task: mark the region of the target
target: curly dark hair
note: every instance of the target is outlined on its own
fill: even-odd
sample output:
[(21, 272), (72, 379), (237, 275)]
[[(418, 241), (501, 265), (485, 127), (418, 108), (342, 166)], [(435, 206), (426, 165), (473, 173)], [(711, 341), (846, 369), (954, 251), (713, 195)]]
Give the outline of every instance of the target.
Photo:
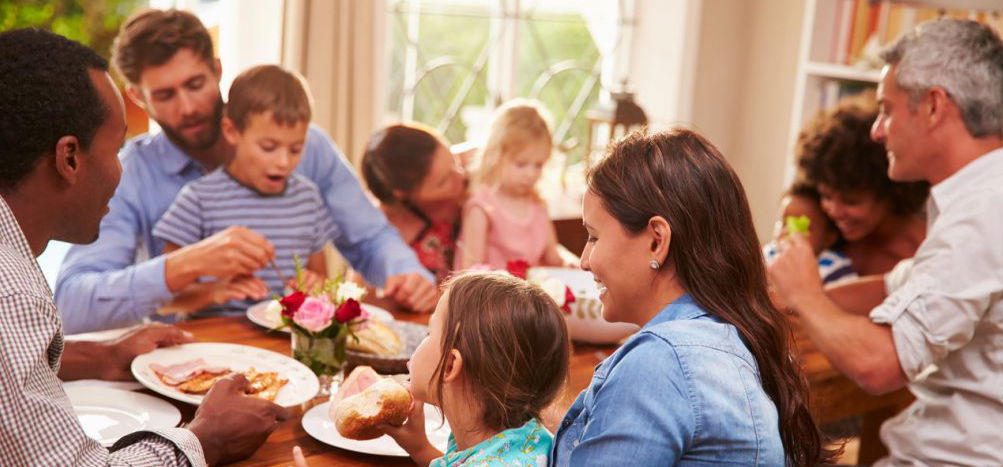
[(0, 33), (0, 127), (0, 190), (8, 191), (14, 188), (36, 165), (44, 156), (52, 154), (59, 139), (66, 135), (76, 136), (83, 149), (87, 149), (98, 129), (110, 115), (110, 111), (101, 98), (88, 73), (90, 69), (108, 71), (108, 62), (86, 46), (53, 33), (33, 28), (25, 28)]
[(820, 112), (799, 133), (795, 151), (802, 179), (815, 186), (822, 184), (838, 192), (859, 191), (872, 193), (879, 199), (888, 201), (894, 214), (905, 215), (920, 213), (929, 192), (929, 184), (925, 182), (894, 182), (888, 176), (889, 163), (884, 145), (870, 139), (870, 129), (877, 116), (878, 110), (872, 93), (868, 92), (842, 100), (834, 107)]

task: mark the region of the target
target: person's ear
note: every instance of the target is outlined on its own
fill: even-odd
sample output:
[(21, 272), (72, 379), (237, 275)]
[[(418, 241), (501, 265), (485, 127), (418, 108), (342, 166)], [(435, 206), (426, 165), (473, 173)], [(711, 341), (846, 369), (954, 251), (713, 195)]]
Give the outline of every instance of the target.
[(235, 146), (238, 142), (241, 135), (239, 130), (230, 118), (224, 116), (221, 122), (222, 134), (229, 144)]
[(126, 94), (131, 101), (136, 105), (144, 110), (144, 111), (148, 109), (142, 92), (139, 88), (140, 87), (130, 84), (126, 86)]
[(222, 75), (222, 70), (221, 61), (219, 58), (215, 58), (211, 67), (217, 78), (218, 80)]
[(462, 356), (457, 349), (450, 349), (446, 362), (445, 368), (443, 371), (443, 381), (448, 383), (458, 380), (462, 370), (463, 362)]
[(391, 190), (394, 199), (401, 201), (405, 200), (406, 196), (406, 194), (401, 190), (393, 189), (395, 190)]
[(82, 163), (82, 149), (76, 136), (71, 136), (67, 135), (62, 137), (57, 141), (55, 149), (55, 168), (60, 177), (65, 180), (67, 184), (72, 185), (76, 183), (79, 177)]
[(926, 94), (923, 109), (925, 111), (924, 116), (929, 127), (933, 127), (937, 125), (946, 118), (946, 115), (949, 110), (952, 103), (948, 95), (946, 90), (940, 87), (931, 87)]
[(648, 223), (647, 230), (650, 237), (650, 252), (652, 261), (657, 262), (657, 266), (652, 262), (652, 269), (657, 269), (664, 264), (667, 258), (671, 241), (671, 229), (666, 219), (661, 216), (653, 216)]

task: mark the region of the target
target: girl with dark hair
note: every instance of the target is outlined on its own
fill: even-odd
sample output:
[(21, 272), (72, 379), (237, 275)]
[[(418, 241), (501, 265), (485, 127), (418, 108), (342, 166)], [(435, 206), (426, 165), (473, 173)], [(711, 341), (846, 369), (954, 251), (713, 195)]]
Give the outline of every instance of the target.
[[(402, 427), (383, 426), (384, 430), (404, 448), (418, 465), (434, 467), (461, 466), (545, 466), (553, 438), (540, 421), (540, 414), (560, 393), (567, 381), (570, 353), (570, 344), (563, 314), (549, 295), (537, 286), (504, 273), (492, 272), (466, 272), (453, 277), (444, 284), (444, 292), (429, 322), (429, 334), (417, 348), (408, 363), (410, 374), (409, 388), (415, 399), (409, 418)], [(424, 412), (424, 401), (440, 408), (452, 431), (445, 453), (438, 451), (427, 440)]]
[(712, 143), (690, 130), (675, 130), (656, 134), (636, 134), (613, 146), (608, 156), (590, 171), (582, 215), (590, 237), (581, 257), (582, 268), (591, 271), (600, 287), (604, 319), (635, 323), (643, 328), (596, 368), (591, 385), (579, 395), (557, 431), (551, 460), (556, 466), (613, 465), (722, 465), (809, 466), (831, 461), (835, 453), (826, 450), (819, 431), (808, 410), (806, 383), (790, 351), (791, 334), (785, 317), (770, 304), (763, 261), (745, 194), (738, 178)]
[(400, 232), (403, 238), (415, 251), (423, 266), (436, 276), (439, 283), (451, 273), (459, 230), (461, 209), (466, 199), (467, 176), (443, 139), (431, 129), (417, 124), (400, 124), (390, 126), (376, 133), (370, 140), (361, 162), (362, 175), (369, 189), (381, 203), (380, 207), (389, 220)]

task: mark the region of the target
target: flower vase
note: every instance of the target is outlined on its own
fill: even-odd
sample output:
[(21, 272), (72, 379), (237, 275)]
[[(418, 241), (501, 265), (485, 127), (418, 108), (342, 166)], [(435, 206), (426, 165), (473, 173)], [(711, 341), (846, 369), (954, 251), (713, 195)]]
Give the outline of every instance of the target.
[(309, 333), (305, 333), (293, 327), (291, 334), (291, 346), (293, 358), (310, 368), (318, 378), (320, 385), (318, 396), (329, 396), (332, 382), (340, 381), (341, 373), (346, 357), (347, 333), (338, 332), (333, 336), (320, 337)]

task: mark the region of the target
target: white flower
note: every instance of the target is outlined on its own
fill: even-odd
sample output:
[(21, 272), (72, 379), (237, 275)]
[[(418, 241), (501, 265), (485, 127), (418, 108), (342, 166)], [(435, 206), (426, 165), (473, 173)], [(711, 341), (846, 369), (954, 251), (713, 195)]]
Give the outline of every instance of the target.
[(366, 291), (366, 290), (355, 283), (350, 281), (344, 281), (339, 284), (336, 293), (336, 299), (337, 303), (343, 303), (349, 299), (354, 299), (359, 302)]
[(282, 323), (281, 316), (282, 310), (282, 306), (278, 300), (272, 300), (267, 306), (264, 313), (266, 319), (268, 323), (272, 323), (273, 326), (276, 326)]
[(556, 303), (558, 307), (563, 307), (565, 304), (566, 294), (565, 296), (566, 288), (564, 283), (558, 279), (553, 277), (545, 277), (536, 284), (545, 291)]

